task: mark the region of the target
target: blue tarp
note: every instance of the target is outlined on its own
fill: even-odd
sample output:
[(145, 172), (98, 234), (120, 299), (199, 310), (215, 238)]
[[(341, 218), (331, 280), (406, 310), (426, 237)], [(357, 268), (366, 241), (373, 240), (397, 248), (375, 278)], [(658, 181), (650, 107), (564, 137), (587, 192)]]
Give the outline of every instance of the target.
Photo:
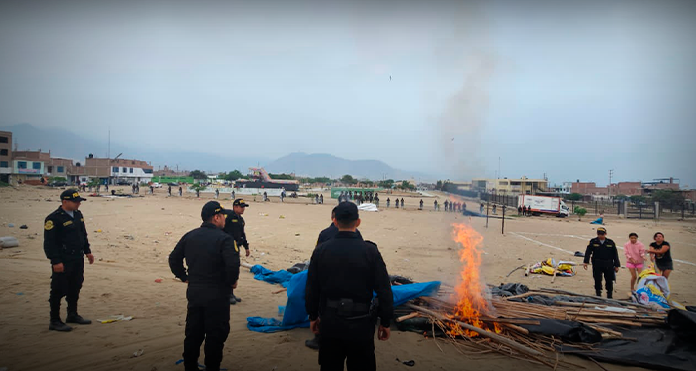
[(601, 225), (605, 224), (603, 222), (603, 217), (601, 217), (589, 223), (592, 224), (597, 224)]
[[(309, 327), (308, 315), (305, 310), (305, 291), (307, 276), (307, 271), (303, 271), (292, 276), (290, 280), (287, 284), (288, 289), (287, 294), (288, 298), (282, 322), (274, 318), (252, 317), (247, 318), (247, 328), (252, 331), (269, 333), (288, 330), (299, 327)], [(434, 281), (430, 282), (393, 286), (392, 289), (395, 307), (417, 297), (424, 296), (429, 296), (435, 293), (440, 285), (440, 281)]]
[(254, 275), (255, 279), (267, 282), (273, 284), (279, 283), (284, 287), (288, 287), (288, 283), (293, 276), (293, 274), (285, 270), (272, 271), (260, 265), (254, 265), (250, 270)]

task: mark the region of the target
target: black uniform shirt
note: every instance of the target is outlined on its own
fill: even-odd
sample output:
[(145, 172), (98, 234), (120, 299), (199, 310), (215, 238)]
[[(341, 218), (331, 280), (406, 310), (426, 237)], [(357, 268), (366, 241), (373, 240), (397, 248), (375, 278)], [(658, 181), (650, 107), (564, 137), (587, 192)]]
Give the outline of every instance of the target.
[(233, 212), (227, 216), (224, 229), (225, 232), (232, 236), (237, 247), (242, 246), (248, 250), (249, 246), (244, 230), (245, 222), (242, 216)]
[[(316, 245), (317, 246), (333, 238), (337, 235), (339, 231), (337, 227), (332, 223), (331, 222), (330, 226), (321, 231), (318, 238)], [(361, 234), (357, 229), (356, 232), (360, 238), (362, 238)]]
[(619, 259), (617, 247), (613, 240), (606, 238), (603, 243), (597, 238), (593, 238), (589, 243), (586, 249), (584, 260), (585, 264), (589, 263), (591, 258), (593, 265), (599, 265), (605, 267), (620, 267), (621, 265)]
[(67, 261), (71, 261), (83, 259), (83, 255), (92, 253), (90, 247), (87, 237), (83, 214), (79, 210), (75, 210), (72, 217), (60, 207), (47, 216), (45, 220), (44, 231), (44, 250), (47, 258), (51, 260), (51, 264), (58, 264)]
[(351, 299), (356, 303), (362, 303), (369, 304), (372, 300), (374, 291), (379, 299), (378, 314), (384, 327), (389, 327), (393, 314), (393, 298), (389, 278), (385, 264), (379, 251), (374, 243), (364, 241), (356, 232), (339, 231), (334, 238), (320, 245), (314, 250), (308, 272), (305, 296), (306, 302), (306, 309), (311, 319), (316, 319), (326, 308), (327, 300)]
[[(232, 237), (211, 223), (204, 222), (201, 226), (185, 234), (176, 245), (169, 257), (170, 268), (176, 277), (189, 283), (189, 288), (199, 286), (229, 288), (238, 280), (240, 263), (239, 250), (235, 248)], [(188, 270), (184, 268), (183, 262), (185, 258)]]

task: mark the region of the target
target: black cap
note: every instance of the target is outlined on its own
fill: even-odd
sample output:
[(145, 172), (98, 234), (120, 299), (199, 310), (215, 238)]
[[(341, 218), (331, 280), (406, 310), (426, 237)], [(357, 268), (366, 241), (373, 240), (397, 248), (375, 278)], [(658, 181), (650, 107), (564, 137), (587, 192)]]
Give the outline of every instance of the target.
[(201, 213), (202, 221), (206, 221), (212, 217), (217, 214), (229, 214), (228, 210), (224, 209), (220, 203), (216, 201), (208, 201), (203, 207)]
[(68, 189), (61, 193), (61, 197), (60, 195), (61, 200), (63, 200), (77, 202), (85, 201), (86, 199), (80, 196), (77, 189)]
[(340, 222), (348, 222), (357, 220), (359, 217), (358, 208), (354, 203), (350, 202), (341, 202), (335, 209), (335, 218)]
[(233, 203), (233, 206), (247, 207), (251, 206), (249, 204), (245, 203), (245, 201), (243, 199), (239, 198), (240, 199), (236, 199)]

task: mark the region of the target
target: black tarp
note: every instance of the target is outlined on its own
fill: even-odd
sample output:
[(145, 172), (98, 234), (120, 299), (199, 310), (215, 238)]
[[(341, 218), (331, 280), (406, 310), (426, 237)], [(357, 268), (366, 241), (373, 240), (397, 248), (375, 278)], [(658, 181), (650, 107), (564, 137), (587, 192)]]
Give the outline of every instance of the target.
[(603, 341), (594, 347), (599, 351), (590, 353), (584, 351), (578, 351), (570, 345), (563, 346), (561, 350), (568, 353), (575, 353), (582, 356), (589, 356), (598, 361), (640, 367), (657, 370), (692, 371), (696, 370), (696, 313), (688, 311), (674, 309), (669, 312), (668, 319), (668, 326), (632, 328), (628, 329), (613, 327), (613, 329), (622, 333), (623, 337), (633, 340), (624, 340), (616, 339)]
[(602, 341), (602, 337), (599, 332), (579, 322), (574, 321), (562, 320), (546, 319), (530, 318), (530, 320), (539, 321), (540, 325), (534, 325), (520, 324), (519, 326), (528, 330), (532, 333), (540, 334), (559, 338), (565, 342), (597, 343)]

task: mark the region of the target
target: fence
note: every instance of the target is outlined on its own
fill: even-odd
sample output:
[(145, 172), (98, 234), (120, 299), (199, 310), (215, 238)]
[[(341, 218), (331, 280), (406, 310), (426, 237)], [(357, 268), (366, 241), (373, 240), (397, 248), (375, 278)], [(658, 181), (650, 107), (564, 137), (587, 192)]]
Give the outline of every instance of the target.
[(517, 209), (518, 205), (518, 198), (517, 196), (486, 193), (480, 193), (480, 199), (483, 201), (487, 201), (491, 203), (503, 205)]

